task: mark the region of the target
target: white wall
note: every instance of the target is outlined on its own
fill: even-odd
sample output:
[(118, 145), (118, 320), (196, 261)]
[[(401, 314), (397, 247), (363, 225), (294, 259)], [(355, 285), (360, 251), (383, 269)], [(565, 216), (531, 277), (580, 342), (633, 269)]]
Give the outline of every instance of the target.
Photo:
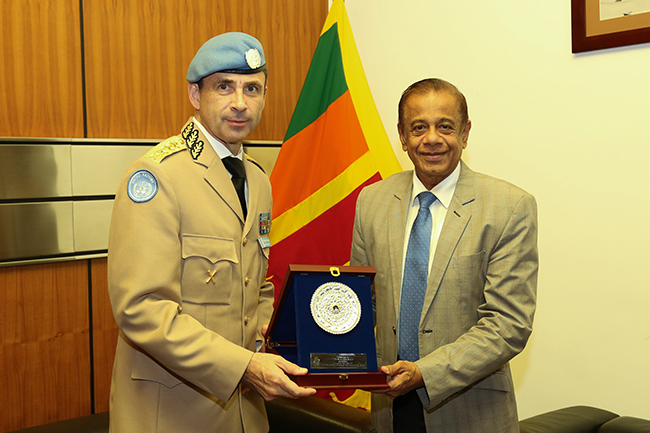
[(495, 1), (445, 0), (346, 0), (346, 7), (364, 68), (382, 120), (405, 168), (413, 167), (399, 146), (396, 128), (396, 107), (401, 92), (413, 82), (426, 77), (441, 77), (457, 85), (466, 95), (473, 127), (464, 160), (475, 170), (509, 180), (536, 195), (539, 207), (540, 270), (535, 330), (526, 350), (512, 362), (521, 419), (568, 405), (592, 405), (626, 415), (650, 418), (650, 283), (647, 272), (650, 267), (650, 192), (650, 44), (577, 55), (571, 53), (570, 4), (569, 0), (507, 0)]

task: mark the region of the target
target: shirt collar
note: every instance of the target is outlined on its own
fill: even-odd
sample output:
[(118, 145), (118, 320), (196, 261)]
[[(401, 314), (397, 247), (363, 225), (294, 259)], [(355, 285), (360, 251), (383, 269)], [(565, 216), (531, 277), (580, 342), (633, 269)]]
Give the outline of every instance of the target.
[(210, 134), (200, 122), (194, 116), (194, 120), (195, 123), (206, 138), (214, 149), (220, 159), (227, 157), (234, 157), (243, 160), (243, 146), (240, 146), (239, 151), (237, 155), (232, 155), (231, 151), (219, 140)]
[[(447, 209), (448, 209), (451, 203), (454, 193), (460, 174), (461, 163), (459, 163), (453, 172), (442, 181), (430, 190), (436, 197), (441, 204)], [(417, 176), (415, 169), (413, 172), (413, 184), (411, 200), (411, 205), (413, 205), (415, 198), (420, 192), (428, 191)]]

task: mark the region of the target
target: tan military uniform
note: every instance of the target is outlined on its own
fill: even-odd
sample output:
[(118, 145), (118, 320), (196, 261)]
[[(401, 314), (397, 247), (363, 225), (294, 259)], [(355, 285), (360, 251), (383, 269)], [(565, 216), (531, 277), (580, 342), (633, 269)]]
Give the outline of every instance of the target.
[[(181, 135), (169, 138), (134, 163), (127, 172), (116, 195), (110, 233), (108, 266), (110, 298), (115, 318), (120, 329), (111, 389), (110, 422), (112, 432), (267, 432), (268, 426), (262, 398), (253, 391), (242, 395), (240, 381), (259, 339), (261, 326), (268, 323), (272, 311), (273, 285), (265, 281), (269, 251), (260, 244), (260, 220), (271, 214), (272, 202), (269, 178), (258, 166), (245, 158), (244, 164), (249, 191), (248, 216), (244, 222), (240, 203), (228, 173), (212, 147), (190, 118)], [(135, 188), (128, 193), (129, 181), (140, 169), (153, 181), (140, 192)]]

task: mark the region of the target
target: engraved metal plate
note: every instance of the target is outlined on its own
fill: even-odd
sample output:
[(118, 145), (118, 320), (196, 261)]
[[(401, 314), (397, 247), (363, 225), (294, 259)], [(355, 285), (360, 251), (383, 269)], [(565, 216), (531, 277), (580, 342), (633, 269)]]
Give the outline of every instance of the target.
[(367, 369), (367, 363), (366, 354), (352, 353), (310, 353), (310, 361), (311, 369)]
[(335, 282), (328, 282), (318, 287), (312, 297), (310, 306), (312, 315), (318, 326), (327, 332), (333, 334), (343, 334), (352, 330), (359, 322), (361, 315), (361, 305), (355, 292), (348, 286), (344, 284)]

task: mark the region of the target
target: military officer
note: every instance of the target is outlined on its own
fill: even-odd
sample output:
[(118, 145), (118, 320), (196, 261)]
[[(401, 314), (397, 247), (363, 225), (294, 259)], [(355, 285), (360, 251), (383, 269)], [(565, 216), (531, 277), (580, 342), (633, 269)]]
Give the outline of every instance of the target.
[(226, 33), (210, 39), (198, 50), (187, 71), (188, 95), (195, 112), (176, 136), (168, 138), (132, 164), (123, 179), (116, 195), (109, 238), (108, 276), (111, 305), (120, 330), (113, 373), (110, 404), (110, 427), (112, 432), (268, 432), (264, 401), (280, 396), (296, 398), (313, 394), (316, 390), (299, 387), (286, 376), (306, 374), (306, 370), (277, 356), (256, 351), (272, 313), (273, 285), (265, 280), (268, 261), (272, 199), (269, 179), (262, 169), (243, 153), (242, 142), (258, 125), (265, 104), (267, 70), (263, 47), (257, 39), (244, 33)]

